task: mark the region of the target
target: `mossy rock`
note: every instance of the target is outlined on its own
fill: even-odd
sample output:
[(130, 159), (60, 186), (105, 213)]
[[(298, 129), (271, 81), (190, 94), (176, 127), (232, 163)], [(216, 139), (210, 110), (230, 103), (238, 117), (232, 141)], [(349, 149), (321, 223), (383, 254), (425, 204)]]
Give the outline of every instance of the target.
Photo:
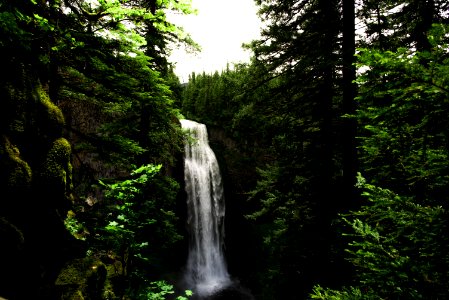
[(81, 290), (75, 290), (72, 292), (70, 292), (64, 295), (62, 295), (60, 299), (63, 300), (85, 300), (85, 299)]
[[(18, 148), (10, 142), (8, 138), (4, 135), (0, 137), (0, 185), (2, 186), (11, 188), (12, 187), (21, 188), (30, 186), (32, 179), (32, 171), (30, 167), (20, 156), (20, 152)], [(3, 190), (2, 192), (7, 192)]]
[(119, 277), (123, 275), (124, 271), (123, 267), (121, 262), (117, 260), (113, 261), (113, 262), (106, 264), (107, 274), (108, 274), (108, 278)]
[(37, 124), (34, 125), (39, 127), (42, 133), (45, 137), (54, 138), (62, 135), (62, 130), (65, 124), (64, 116), (60, 108), (51, 101), (47, 93), (39, 84), (36, 91), (37, 93), (38, 103), (36, 120)]
[(90, 273), (94, 272), (97, 268), (97, 263), (101, 263), (94, 260), (88, 259), (76, 259), (69, 262), (63, 269), (60, 273), (55, 283), (57, 286), (68, 285), (72, 285), (81, 286), (86, 284), (87, 278)]
[(55, 282), (55, 286), (60, 293), (60, 299), (82, 299), (86, 298), (102, 299), (105, 289), (107, 277), (107, 273), (106, 266), (98, 259), (88, 257), (88, 258), (75, 259), (66, 264), (58, 276)]
[(72, 177), (72, 166), (70, 161), (71, 151), (71, 147), (68, 141), (64, 138), (57, 138), (52, 144), (46, 156), (39, 173), (39, 184), (45, 185), (46, 188), (61, 196), (70, 197), (73, 188)]

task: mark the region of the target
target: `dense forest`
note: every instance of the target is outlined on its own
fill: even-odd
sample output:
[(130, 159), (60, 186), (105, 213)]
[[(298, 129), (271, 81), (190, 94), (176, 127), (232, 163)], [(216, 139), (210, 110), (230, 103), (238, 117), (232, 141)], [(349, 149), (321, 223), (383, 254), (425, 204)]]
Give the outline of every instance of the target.
[[(289, 299), (449, 299), (449, 4), (442, 0), (255, 0), (264, 24), (260, 38), (242, 46), (252, 51), (251, 62), (234, 64), (215, 74), (191, 74), (187, 83), (181, 83), (167, 57), (174, 47), (199, 48), (186, 31), (169, 21), (168, 13), (187, 14), (196, 13), (189, 0), (0, 0), (0, 100), (0, 190), (0, 296), (10, 300), (35, 299), (197, 299), (190, 289), (177, 283), (187, 257), (188, 235), (184, 186), (183, 153), (187, 135), (179, 123), (184, 117), (207, 125), (211, 146), (216, 154), (223, 174), (226, 204), (226, 257), (230, 273), (258, 300)], [(243, 295), (220, 293), (209, 299), (246, 299)]]

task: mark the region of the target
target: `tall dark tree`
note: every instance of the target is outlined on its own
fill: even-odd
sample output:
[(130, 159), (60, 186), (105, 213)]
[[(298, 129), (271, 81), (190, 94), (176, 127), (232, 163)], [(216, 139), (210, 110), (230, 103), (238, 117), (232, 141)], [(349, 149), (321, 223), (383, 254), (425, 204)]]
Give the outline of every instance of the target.
[(355, 120), (349, 116), (354, 115), (356, 107), (355, 98), (357, 94), (357, 87), (355, 81), (356, 77), (355, 54), (356, 47), (355, 18), (355, 0), (342, 0), (343, 21), (342, 60), (342, 112), (348, 116), (343, 120), (342, 135), (342, 162), (343, 178), (342, 182), (345, 189), (345, 193), (347, 201), (344, 205), (348, 208), (356, 206), (355, 200), (355, 183), (357, 168), (357, 159), (356, 140), (357, 124)]
[(445, 100), (448, 95), (447, 67), (449, 62), (447, 55), (447, 25), (434, 24), (428, 39), (430, 50), (418, 51), (412, 48), (400, 48), (395, 51), (383, 51), (376, 49), (362, 49), (358, 56), (358, 67), (365, 67), (357, 79), (360, 89), (357, 100), (359, 104), (356, 115), (360, 128), (359, 136), (360, 166), (361, 174), (357, 184), (367, 199), (366, 205), (354, 210), (343, 216), (347, 246), (348, 259), (356, 268), (354, 288), (332, 291), (317, 287), (312, 297), (316, 299), (347, 298), (363, 293), (368, 298), (383, 298), (388, 297), (422, 299), (447, 298), (449, 240), (443, 232), (449, 227), (447, 212), (448, 198), (447, 165), (448, 147), (447, 134), (448, 128), (447, 115), (448, 106)]
[[(341, 104), (341, 64), (342, 64), (340, 35), (342, 30), (340, 1), (259, 1), (260, 12), (264, 19), (269, 20), (269, 25), (262, 32), (263, 38), (252, 43), (257, 63), (263, 64), (268, 71), (261, 81), (272, 81), (269, 92), (270, 98), (265, 99), (258, 104), (265, 112), (269, 112), (272, 117), (268, 126), (271, 133), (271, 153), (273, 160), (261, 174), (262, 176), (251, 198), (260, 201), (260, 209), (250, 216), (263, 224), (274, 221), (276, 225), (269, 227), (265, 234), (270, 243), (267, 247), (272, 260), (266, 263), (276, 270), (278, 276), (287, 278), (280, 286), (279, 291), (288, 291), (290, 286), (302, 284), (304, 288), (319, 277), (313, 272), (317, 265), (321, 265), (329, 270), (328, 275), (332, 277), (332, 265), (314, 255), (329, 256), (329, 245), (331, 238), (331, 220), (336, 217), (336, 212), (346, 205), (346, 196), (340, 186), (342, 161), (342, 146), (340, 139), (342, 135), (342, 116), (345, 110), (350, 110), (351, 106), (343, 108)], [(355, 97), (352, 91), (350, 95), (345, 95), (347, 99)], [(354, 174), (354, 167), (350, 167), (350, 173)], [(349, 66), (353, 60), (349, 56)], [(327, 280), (323, 276), (319, 280)]]

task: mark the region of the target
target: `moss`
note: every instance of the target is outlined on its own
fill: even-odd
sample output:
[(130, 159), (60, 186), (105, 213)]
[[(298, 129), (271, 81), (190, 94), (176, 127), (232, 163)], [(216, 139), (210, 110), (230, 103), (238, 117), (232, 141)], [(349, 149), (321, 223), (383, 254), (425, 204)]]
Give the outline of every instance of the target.
[(85, 299), (82, 292), (83, 291), (77, 290), (72, 294), (68, 296), (70, 297), (64, 297), (60, 299), (75, 300), (83, 300)]
[(89, 257), (87, 258), (75, 259), (67, 264), (63, 269), (57, 278), (55, 283), (57, 286), (68, 285), (75, 285), (84, 287), (87, 285), (87, 281), (90, 276), (97, 271), (99, 266), (104, 264), (100, 261)]
[(42, 87), (38, 87), (37, 91), (39, 96), (40, 103), (42, 104), (46, 111), (49, 119), (52, 124), (57, 127), (61, 127), (65, 125), (65, 122), (63, 114), (59, 107), (52, 102), (51, 101), (47, 93)]
[(33, 93), (33, 98), (35, 102), (35, 109), (30, 112), (33, 116), (31, 118), (31, 123), (37, 137), (42, 140), (50, 140), (61, 136), (63, 128), (65, 124), (64, 116), (60, 108), (51, 101), (49, 97), (47, 92), (41, 87), (40, 83), (36, 83), (36, 87)]
[(61, 294), (61, 299), (84, 299), (83, 295), (90, 299), (112, 299), (113, 294), (110, 283), (107, 279), (107, 269), (104, 263), (97, 259), (90, 257), (86, 257), (88, 258), (76, 259), (68, 263), (62, 270), (54, 283), (58, 288)]
[(68, 194), (72, 188), (72, 167), (70, 161), (71, 151), (71, 147), (68, 141), (64, 138), (59, 138), (53, 142), (46, 156), (41, 172), (41, 177), (45, 180), (46, 184), (54, 187), (58, 190), (62, 190)]
[(70, 143), (64, 138), (59, 138), (53, 142), (53, 144), (49, 152), (47, 157), (56, 162), (63, 163), (70, 161), (71, 149)]
[(73, 203), (73, 188), (71, 158), (71, 146), (65, 138), (58, 138), (50, 145), (39, 166), (35, 172), (35, 179), (34, 183), (36, 187), (36, 191), (45, 202), (41, 202), (41, 204), (49, 209), (57, 209), (60, 216), (64, 216), (71, 207)]
[(108, 275), (109, 278), (118, 277), (120, 277), (123, 273), (124, 275), (124, 270), (121, 262), (117, 260), (116, 260), (111, 263), (106, 265), (106, 267)]
[(26, 186), (29, 187), (32, 179), (32, 171), (29, 165), (25, 161), (21, 159), (19, 150), (16, 146), (11, 143), (7, 137), (3, 135), (0, 140), (0, 183), (5, 186), (10, 187), (22, 187)]

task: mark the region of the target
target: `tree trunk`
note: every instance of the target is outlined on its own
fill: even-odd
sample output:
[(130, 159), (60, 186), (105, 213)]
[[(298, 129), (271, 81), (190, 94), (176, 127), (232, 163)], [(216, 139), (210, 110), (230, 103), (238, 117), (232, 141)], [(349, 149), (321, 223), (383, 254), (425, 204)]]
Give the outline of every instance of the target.
[[(342, 106), (344, 115), (353, 115), (355, 112), (355, 103), (354, 99), (357, 93), (357, 88), (354, 82), (356, 78), (355, 59), (355, 5), (354, 0), (343, 0), (343, 47), (342, 51), (343, 59), (343, 102)], [(354, 207), (355, 195), (355, 184), (357, 168), (356, 131), (357, 125), (355, 119), (346, 117), (343, 121), (343, 133), (342, 137), (343, 147), (343, 199), (346, 199), (344, 205), (346, 209)]]

